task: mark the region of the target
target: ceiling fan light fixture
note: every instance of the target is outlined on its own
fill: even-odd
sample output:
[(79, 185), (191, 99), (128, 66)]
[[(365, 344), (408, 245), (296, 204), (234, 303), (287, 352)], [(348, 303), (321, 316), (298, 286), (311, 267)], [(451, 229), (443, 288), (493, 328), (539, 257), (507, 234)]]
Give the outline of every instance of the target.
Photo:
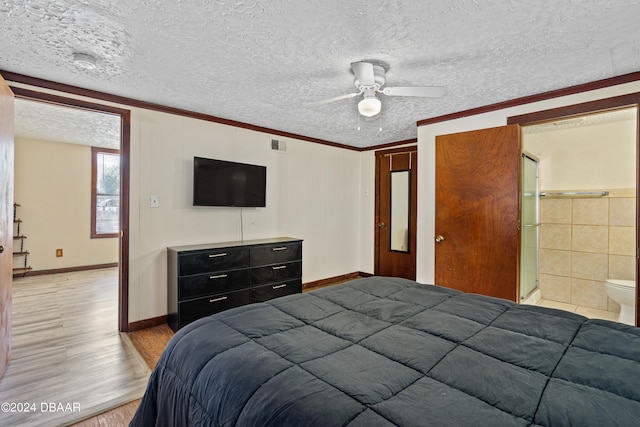
[(372, 96), (366, 97), (358, 103), (358, 110), (361, 115), (367, 117), (371, 117), (377, 115), (381, 110), (381, 101), (374, 95)]

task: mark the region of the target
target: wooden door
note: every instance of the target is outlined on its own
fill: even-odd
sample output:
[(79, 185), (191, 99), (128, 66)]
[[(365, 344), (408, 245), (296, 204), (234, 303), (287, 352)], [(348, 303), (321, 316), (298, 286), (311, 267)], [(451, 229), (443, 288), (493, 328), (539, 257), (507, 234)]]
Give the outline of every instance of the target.
[(389, 150), (376, 151), (376, 190), (375, 245), (376, 249), (374, 271), (376, 275), (402, 277), (415, 280), (416, 276), (416, 246), (417, 206), (417, 176), (418, 172), (417, 147), (413, 146)]
[(13, 185), (14, 163), (14, 95), (0, 74), (0, 378), (2, 377), (9, 362), (11, 343), (11, 305), (12, 283), (13, 251)]
[(469, 292), (498, 297), (516, 301), (519, 277), (521, 151), (520, 128), (517, 124), (508, 126), (441, 136), (436, 137), (436, 216), (435, 284)]

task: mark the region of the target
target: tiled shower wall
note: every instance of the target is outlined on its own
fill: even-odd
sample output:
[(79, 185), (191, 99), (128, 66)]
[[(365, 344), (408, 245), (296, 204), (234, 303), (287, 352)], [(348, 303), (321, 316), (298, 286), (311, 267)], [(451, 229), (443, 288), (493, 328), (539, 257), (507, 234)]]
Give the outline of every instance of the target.
[(619, 305), (607, 298), (604, 283), (608, 278), (635, 280), (636, 197), (603, 197), (601, 198), (540, 198), (539, 262), (539, 286), (542, 298), (615, 312), (619, 311)]

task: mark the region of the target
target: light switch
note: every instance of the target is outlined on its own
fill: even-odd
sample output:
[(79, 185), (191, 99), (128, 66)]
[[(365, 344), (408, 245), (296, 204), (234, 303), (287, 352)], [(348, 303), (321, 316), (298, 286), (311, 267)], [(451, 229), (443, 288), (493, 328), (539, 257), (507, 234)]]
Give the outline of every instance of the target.
[(151, 195), (150, 198), (150, 207), (153, 208), (159, 208), (159, 196), (157, 195)]

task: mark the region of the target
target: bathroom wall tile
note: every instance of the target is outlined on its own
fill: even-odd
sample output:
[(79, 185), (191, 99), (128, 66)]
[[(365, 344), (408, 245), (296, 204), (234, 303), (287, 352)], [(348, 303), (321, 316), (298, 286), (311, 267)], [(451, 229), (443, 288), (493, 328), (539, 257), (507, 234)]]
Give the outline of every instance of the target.
[(636, 227), (613, 227), (609, 227), (609, 254), (633, 256), (635, 254), (636, 242)]
[(571, 226), (562, 224), (542, 224), (539, 228), (539, 248), (567, 250), (571, 250)]
[(608, 277), (608, 263), (609, 259), (607, 254), (600, 254), (581, 252), (573, 252), (572, 255), (571, 273), (573, 278), (597, 281), (605, 281)]
[(572, 228), (572, 245), (571, 249), (574, 251), (583, 252), (600, 253), (604, 254), (608, 253), (609, 240), (608, 235), (609, 231), (609, 227), (605, 226), (592, 226), (574, 225)]
[(608, 278), (618, 279), (635, 280), (635, 272), (636, 268), (635, 257), (633, 256), (609, 255), (609, 271)]
[(610, 225), (615, 226), (623, 226), (636, 227), (636, 198), (610, 198)]
[(539, 274), (539, 287), (542, 299), (566, 303), (571, 303), (571, 280), (569, 277), (557, 276), (546, 274)]
[(607, 310), (607, 296), (604, 284), (604, 281), (596, 281), (577, 279), (572, 279), (571, 303), (576, 305), (594, 308), (602, 310)]
[(582, 307), (585, 316), (603, 318), (616, 317), (620, 309), (619, 304), (607, 297), (604, 283), (607, 278), (634, 279), (636, 267), (636, 198), (625, 195), (621, 197), (572, 199), (540, 199), (539, 257), (539, 288), (543, 299), (551, 303)]
[(549, 274), (569, 277), (571, 274), (571, 252), (563, 250), (543, 249), (539, 249), (539, 274)]
[(609, 225), (609, 199), (605, 198), (601, 198), (595, 199), (588, 198), (584, 199), (572, 199), (572, 223), (582, 225)]
[(540, 212), (539, 217), (541, 223), (550, 224), (571, 224), (571, 199), (550, 199), (540, 198)]

